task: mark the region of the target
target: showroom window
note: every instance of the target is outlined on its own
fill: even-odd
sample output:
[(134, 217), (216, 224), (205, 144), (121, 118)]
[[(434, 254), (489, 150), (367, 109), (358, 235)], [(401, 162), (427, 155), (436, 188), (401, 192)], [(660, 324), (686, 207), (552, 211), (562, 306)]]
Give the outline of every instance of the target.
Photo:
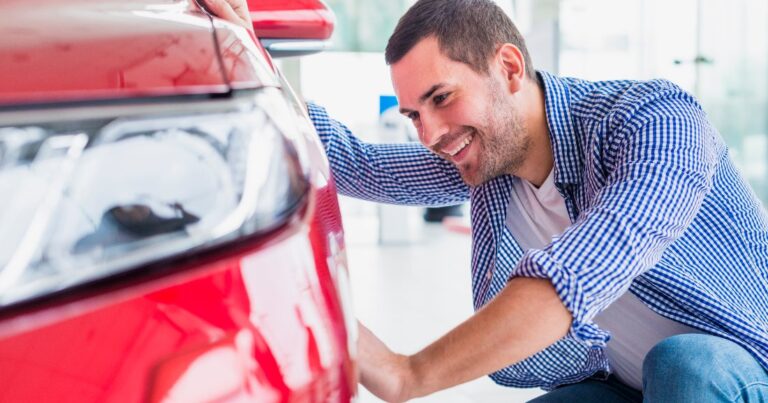
[(560, 37), (558, 69), (561, 75), (592, 79), (636, 79), (667, 78), (694, 94), (726, 141), (734, 160), (764, 203), (768, 201), (768, 2), (760, 0), (680, 0), (673, 2), (661, 0), (561, 0), (559, 14)]

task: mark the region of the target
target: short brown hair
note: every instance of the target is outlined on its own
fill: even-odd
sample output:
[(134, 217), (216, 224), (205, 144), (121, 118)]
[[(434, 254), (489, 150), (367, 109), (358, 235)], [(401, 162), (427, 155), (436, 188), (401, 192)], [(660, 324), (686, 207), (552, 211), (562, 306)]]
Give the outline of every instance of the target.
[(532, 62), (522, 36), (512, 21), (500, 7), (490, 0), (419, 0), (402, 16), (387, 44), (385, 55), (386, 64), (390, 65), (399, 61), (422, 39), (434, 35), (438, 41), (441, 51), (450, 59), (467, 64), (476, 72), (487, 73), (489, 60), (503, 43), (510, 43), (519, 48), (524, 58), (526, 74), (530, 79), (535, 77)]

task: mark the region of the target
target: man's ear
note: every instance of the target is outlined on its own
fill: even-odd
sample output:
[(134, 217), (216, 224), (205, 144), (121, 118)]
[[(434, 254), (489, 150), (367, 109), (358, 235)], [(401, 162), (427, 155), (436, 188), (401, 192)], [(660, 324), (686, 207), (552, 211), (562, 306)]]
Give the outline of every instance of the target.
[(496, 58), (503, 75), (503, 78), (510, 92), (515, 93), (520, 90), (527, 73), (525, 70), (525, 61), (522, 53), (517, 46), (509, 43), (505, 43), (500, 46)]

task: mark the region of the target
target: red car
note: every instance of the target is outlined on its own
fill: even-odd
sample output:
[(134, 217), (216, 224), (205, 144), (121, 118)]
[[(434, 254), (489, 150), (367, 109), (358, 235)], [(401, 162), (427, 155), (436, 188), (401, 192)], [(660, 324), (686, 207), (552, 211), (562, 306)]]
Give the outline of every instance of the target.
[(333, 29), (333, 16), (319, 0), (252, 1), (252, 14), (261, 43), (245, 30), (210, 16), (198, 2), (187, 0), (5, 0), (0, 5), (0, 286), (0, 402), (101, 402), (170, 401), (345, 402), (356, 397), (355, 325), (350, 309), (343, 231), (333, 182), (326, 157), (303, 108), (272, 63), (266, 48), (276, 55), (293, 55), (320, 50)]

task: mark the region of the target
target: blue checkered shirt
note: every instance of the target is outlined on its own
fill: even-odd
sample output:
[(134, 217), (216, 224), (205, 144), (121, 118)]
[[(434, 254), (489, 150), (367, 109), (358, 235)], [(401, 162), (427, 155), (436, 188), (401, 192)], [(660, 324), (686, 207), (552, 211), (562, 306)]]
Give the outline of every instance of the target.
[(470, 200), (472, 229), (472, 287), (475, 309), (479, 309), (503, 289), (511, 277), (549, 278), (574, 320), (567, 336), (541, 352), (490, 375), (502, 386), (551, 388), (610, 371), (603, 348), (611, 335), (594, 324), (593, 317), (628, 290), (656, 313), (702, 331), (734, 341), (748, 350), (768, 370), (768, 214), (732, 162), (722, 139), (694, 98), (675, 85), (664, 80), (592, 82), (538, 73), (545, 92), (545, 108), (554, 156), (556, 187), (565, 200), (572, 224), (543, 249), (523, 251), (506, 226), (505, 216), (513, 189), (512, 177), (501, 176), (473, 189), (464, 184), (454, 166), (416, 143), (398, 144), (365, 144), (340, 123), (328, 117), (324, 109), (311, 103), (308, 110), (327, 152), (340, 193), (378, 202), (430, 206), (446, 205)]

